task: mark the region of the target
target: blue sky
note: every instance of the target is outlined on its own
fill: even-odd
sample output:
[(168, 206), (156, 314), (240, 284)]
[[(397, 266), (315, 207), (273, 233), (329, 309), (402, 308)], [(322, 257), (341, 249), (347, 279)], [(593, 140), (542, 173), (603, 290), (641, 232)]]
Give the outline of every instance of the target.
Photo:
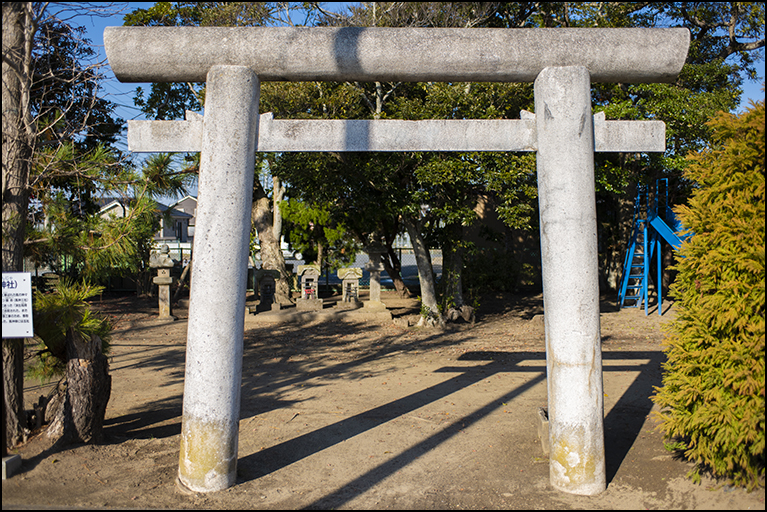
[[(103, 45), (103, 32), (105, 26), (122, 26), (124, 14), (139, 8), (149, 8), (156, 2), (130, 2), (113, 4), (112, 12), (122, 8), (122, 13), (106, 17), (94, 16), (79, 16), (70, 20), (74, 24), (84, 26), (86, 33), (86, 37), (91, 40), (98, 55), (98, 61), (107, 61)], [(145, 119), (140, 110), (133, 105), (133, 99), (136, 87), (140, 86), (146, 91), (150, 89), (150, 84), (131, 83), (127, 84), (120, 83), (114, 76), (109, 66), (104, 66), (101, 72), (107, 77), (103, 84), (104, 91), (108, 99), (117, 105), (117, 115), (126, 120)], [(765, 79), (765, 61), (757, 63), (759, 76), (757, 80), (746, 80), (743, 85), (744, 91), (739, 111), (748, 106), (750, 98), (756, 101), (765, 97), (762, 84)], [(324, 6), (331, 10), (341, 10), (344, 6), (354, 2), (325, 2)], [(127, 151), (127, 142), (120, 143), (120, 149)], [(102, 2), (89, 5), (104, 5)]]

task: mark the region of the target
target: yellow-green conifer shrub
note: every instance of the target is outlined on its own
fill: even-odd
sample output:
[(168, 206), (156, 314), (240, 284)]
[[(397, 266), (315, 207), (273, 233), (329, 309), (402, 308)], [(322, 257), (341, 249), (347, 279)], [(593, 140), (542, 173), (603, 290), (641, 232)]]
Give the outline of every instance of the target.
[(696, 467), (687, 475), (699, 483), (701, 471), (708, 470), (715, 476), (752, 489), (764, 483), (765, 422), (765, 103), (761, 101), (739, 116), (723, 113), (709, 123), (715, 131), (716, 147), (694, 156), (685, 176), (698, 185), (687, 207), (681, 206), (675, 210), (683, 223), (694, 235), (682, 245), (677, 260), (678, 277), (671, 289), (678, 315), (667, 330), (663, 384), (652, 400), (661, 407), (661, 429)]

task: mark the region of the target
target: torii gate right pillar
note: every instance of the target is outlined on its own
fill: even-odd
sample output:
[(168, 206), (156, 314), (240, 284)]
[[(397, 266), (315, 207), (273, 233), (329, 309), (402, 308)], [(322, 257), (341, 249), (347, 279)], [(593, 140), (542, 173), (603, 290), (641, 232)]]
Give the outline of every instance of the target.
[(594, 167), (594, 131), (591, 113), (590, 74), (584, 66), (544, 68), (534, 82), (537, 138), (537, 164), (547, 367), (548, 405), (550, 445), (550, 481), (553, 487), (572, 494), (592, 495), (601, 493), (606, 487), (603, 417), (603, 393), (599, 306), (598, 259)]

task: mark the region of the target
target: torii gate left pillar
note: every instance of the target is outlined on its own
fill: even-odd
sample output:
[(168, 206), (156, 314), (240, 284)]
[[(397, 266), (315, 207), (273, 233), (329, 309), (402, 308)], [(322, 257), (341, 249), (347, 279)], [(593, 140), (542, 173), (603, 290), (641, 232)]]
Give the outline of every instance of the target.
[(260, 88), (258, 78), (252, 70), (243, 66), (213, 66), (208, 73), (198, 187), (197, 223), (194, 242), (195, 265), (189, 312), (181, 442), (178, 477), (183, 486), (196, 491), (211, 491), (224, 489), (236, 483), (245, 302), (241, 287), (246, 283), (251, 204), (259, 121), (258, 111)]

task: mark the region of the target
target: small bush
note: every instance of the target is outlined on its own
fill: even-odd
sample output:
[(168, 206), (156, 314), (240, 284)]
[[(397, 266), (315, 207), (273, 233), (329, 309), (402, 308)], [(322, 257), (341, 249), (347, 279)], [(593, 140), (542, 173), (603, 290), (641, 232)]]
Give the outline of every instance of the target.
[(505, 251), (489, 249), (475, 249), (464, 256), (464, 268), (462, 276), (463, 284), (466, 289), (474, 290), (478, 293), (493, 292), (511, 292), (517, 290), (523, 269), (518, 260)]
[(67, 330), (72, 329), (85, 339), (90, 340), (92, 335), (97, 335), (102, 341), (102, 353), (108, 354), (111, 326), (109, 321), (93, 313), (85, 300), (100, 293), (104, 288), (85, 284), (76, 284), (63, 279), (55, 291), (51, 293), (36, 292), (34, 310), (35, 338), (38, 342), (38, 357), (30, 363), (27, 373), (29, 377), (44, 381), (65, 376), (66, 370), (67, 353), (66, 344)]
[(694, 235), (682, 245), (675, 268), (679, 273), (671, 291), (677, 305), (677, 316), (667, 330), (663, 384), (652, 399), (660, 407), (661, 431), (674, 442), (669, 445), (697, 464), (688, 476), (698, 483), (703, 470), (750, 489), (763, 484), (765, 444), (765, 109), (763, 100), (738, 117), (724, 113), (709, 123), (714, 128), (717, 147), (694, 156), (684, 175), (698, 185), (688, 207), (678, 207), (677, 212), (682, 222)]

